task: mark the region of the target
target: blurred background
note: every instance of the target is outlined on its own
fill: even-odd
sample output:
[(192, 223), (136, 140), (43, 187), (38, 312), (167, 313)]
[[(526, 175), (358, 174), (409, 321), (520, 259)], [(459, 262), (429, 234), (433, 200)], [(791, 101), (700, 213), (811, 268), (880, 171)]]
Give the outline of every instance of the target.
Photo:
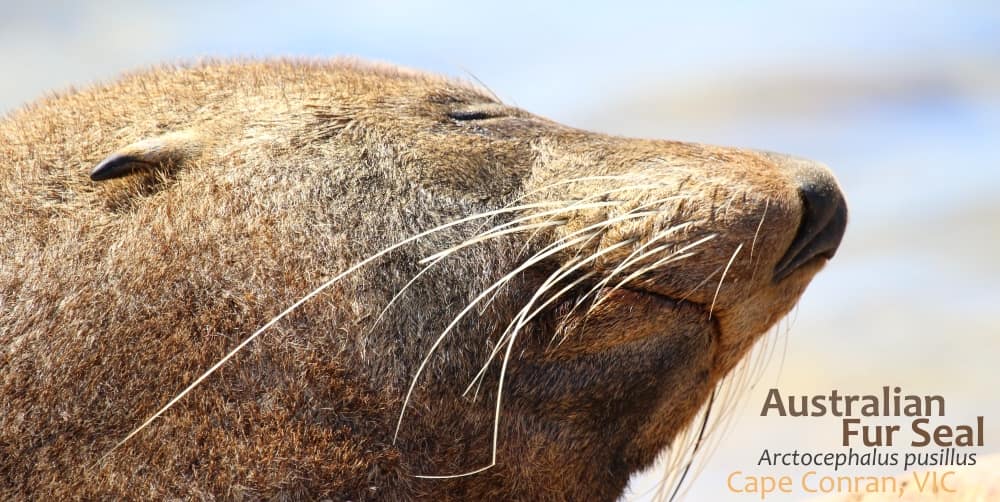
[[(789, 0), (723, 3), (510, 1), (502, 3), (454, 2), (161, 2), (103, 1), (0, 3), (0, 114), (47, 92), (112, 79), (123, 70), (208, 56), (312, 56), (355, 55), (482, 81), (507, 102), (573, 126), (621, 135), (675, 139), (774, 150), (823, 161), (835, 170), (847, 195), (852, 219), (838, 257), (814, 282), (794, 314), (767, 341), (772, 348), (767, 367), (735, 411), (733, 423), (688, 492), (688, 500), (750, 500), (727, 492), (725, 478), (730, 471), (795, 474), (804, 470), (755, 467), (762, 450), (838, 450), (840, 427), (837, 419), (759, 417), (768, 387), (778, 386), (785, 394), (880, 393), (883, 385), (900, 385), (907, 393), (944, 395), (948, 421), (956, 424), (986, 416), (986, 447), (979, 452), (1000, 452), (1000, 258), (1000, 3), (844, 0), (827, 4)], [(661, 473), (654, 469), (634, 479), (628, 500), (647, 500)], [(898, 469), (847, 470), (880, 474)]]

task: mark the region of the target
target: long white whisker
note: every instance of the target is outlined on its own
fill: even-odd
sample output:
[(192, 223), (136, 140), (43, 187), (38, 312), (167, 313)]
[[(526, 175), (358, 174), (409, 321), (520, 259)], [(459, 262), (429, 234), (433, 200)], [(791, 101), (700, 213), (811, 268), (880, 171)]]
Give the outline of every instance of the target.
[[(523, 315), (524, 309), (522, 309), (497, 340), (497, 344), (480, 369), (463, 392), (463, 396), (467, 395), (470, 390), (475, 386), (477, 391), (481, 382), (494, 358), (499, 354), (500, 348), (505, 342), (513, 324), (516, 321)], [(597, 272), (593, 271), (585, 274), (570, 283), (553, 295), (527, 317), (527, 320), (534, 318), (540, 311), (567, 292), (578, 285), (596, 274)], [(546, 285), (548, 281), (538, 290), (549, 289)]]
[[(527, 316), (528, 322), (535, 317), (546, 307), (566, 293), (583, 282), (596, 275), (597, 271), (592, 271), (585, 274), (568, 284), (563, 288), (547, 299), (545, 303), (536, 308), (532, 313)], [(471, 389), (475, 385), (477, 392), (483, 376), (485, 375), (490, 363), (499, 352), (500, 342), (506, 334), (506, 329), (504, 333), (499, 339), (496, 347), (480, 370), (474, 377), (463, 393), (463, 396), (468, 394)], [(474, 400), (477, 393), (474, 393)]]
[(692, 294), (696, 293), (699, 289), (710, 281), (714, 276), (716, 274), (722, 270), (724, 266), (720, 265), (704, 279), (687, 293), (678, 300), (681, 301), (686, 301)]
[[(674, 252), (654, 262), (648, 266), (629, 275), (612, 287), (608, 292), (613, 292), (638, 277), (642, 275), (665, 265), (686, 259), (696, 255), (696, 252), (680, 253), (682, 252)], [(601, 304), (603, 300), (595, 303), (595, 307)]]
[[(565, 240), (576, 234), (581, 234), (596, 229), (605, 228), (612, 224), (620, 221), (654, 215), (658, 213), (657, 211), (638, 212), (636, 208), (627, 213), (583, 228), (554, 242), (489, 288), (481, 293), (450, 323), (436, 340), (419, 366), (406, 395), (394, 435), (394, 442), (398, 436), (404, 414), (418, 380), (430, 358), (447, 334), (467, 313), (474, 306), (493, 290), (510, 280), (513, 276), (542, 259), (584, 239), (588, 240), (594, 236), (583, 236), (569, 241)], [(497, 408), (494, 427), (493, 449), (491, 465), (495, 465), (498, 445), (500, 399), (509, 356), (518, 331), (523, 327), (523, 322), (519, 322), (507, 341), (503, 342), (504, 335), (498, 340), (497, 349), (504, 343), (508, 344), (501, 372), (501, 378), (498, 391)], [(618, 243), (583, 261), (589, 261), (622, 246), (632, 244), (630, 240)], [(537, 298), (537, 294), (518, 316), (522, 321), (526, 310)], [(484, 469), (478, 469), (469, 473), (445, 476), (446, 477), (459, 477), (480, 472)], [(573, 268), (563, 273), (563, 277), (583, 264), (579, 263)], [(539, 291), (548, 289), (548, 280)]]
[(710, 320), (720, 291), (724, 280), (729, 269), (743, 246), (743, 243), (740, 243), (734, 252), (726, 266), (721, 277), (718, 285), (715, 291), (708, 315)]
[[(565, 288), (549, 299), (540, 307), (528, 315), (529, 310), (543, 293), (572, 273), (588, 263), (606, 254), (624, 246), (631, 244), (635, 240), (626, 240), (594, 253), (586, 259), (568, 263), (549, 276), (512, 321), (498, 340), (497, 347), (489, 357), (484, 365), (463, 394), (467, 393), (477, 379), (484, 375), (489, 365), (498, 353), (498, 349), (503, 343), (504, 338), (510, 333), (516, 333), (534, 317), (546, 306), (567, 290)], [(582, 281), (582, 277), (569, 286), (570, 287)]]
[[(631, 274), (614, 286), (610, 291), (613, 291), (620, 288), (632, 280), (642, 275), (659, 267), (677, 260), (686, 258), (695, 254), (687, 252), (694, 248), (717, 237), (718, 234), (710, 234), (710, 235), (682, 247), (678, 249), (666, 257), (659, 260)], [(650, 255), (661, 250), (665, 246), (660, 246), (645, 255)], [(590, 309), (591, 310), (601, 304), (601, 300), (595, 300)], [(683, 258), (675, 258), (683, 255)], [(644, 256), (638, 260), (644, 259)]]
[[(658, 188), (663, 185), (657, 184), (647, 184), (645, 185), (630, 185), (616, 188), (590, 195), (569, 206), (570, 209), (588, 200), (608, 195), (614, 193), (628, 190)], [(678, 198), (686, 198), (683, 196), (671, 196), (638, 206), (624, 214), (631, 214), (648, 206)], [(523, 254), (534, 240), (538, 230), (536, 230), (532, 235), (527, 238), (519, 254)], [(490, 299), (484, 302), (484, 306), (492, 303), (500, 290), (496, 290)]]
[[(629, 212), (614, 218), (605, 220), (575, 231), (545, 247), (539, 252), (543, 252), (554, 246), (557, 246), (567, 239), (574, 236), (595, 230), (585, 242), (584, 245), (592, 239), (601, 234), (596, 231), (613, 223), (624, 220), (646, 216), (654, 213), (652, 212), (635, 213), (639, 208), (635, 208)], [(490, 362), (494, 358), (502, 344), (500, 343), (506, 334), (506, 330), (498, 341), (496, 347), (489, 358)], [(491, 303), (499, 291), (498, 289), (486, 303)], [(481, 370), (480, 374), (485, 371)]]
[(716, 397), (716, 390), (713, 390), (708, 403), (706, 409), (699, 431), (697, 438), (686, 465), (679, 478), (669, 499), (668, 500), (673, 501), (677, 496), (680, 489), (683, 485), (686, 478), (693, 463), (704, 438), (704, 434), (711, 414), (711, 409)]
[(495, 289), (505, 284), (518, 274), (542, 260), (576, 243), (584, 240), (588, 236), (583, 236), (565, 243), (561, 246), (552, 248), (539, 253), (504, 276), (473, 299), (452, 321), (437, 338), (422, 361), (412, 379), (404, 400), (393, 438), (394, 443), (397, 438), (405, 412), (417, 383), (433, 354), (443, 341), (446, 336), (475, 305)]
[[(614, 275), (618, 273), (634, 255), (657, 240), (666, 236), (675, 231), (694, 223), (689, 221), (687, 223), (668, 228), (662, 231), (628, 255), (620, 266), (601, 282), (605, 285)], [(689, 197), (680, 195), (675, 195), (643, 203), (624, 214), (627, 215), (635, 213), (641, 209), (660, 204), (671, 200), (680, 199), (685, 200)], [(570, 312), (571, 313), (590, 295), (599, 289), (600, 285), (596, 285), (579, 299)], [(648, 214), (648, 212), (640, 213), (641, 214)]]
[[(375, 320), (369, 328), (370, 331), (374, 329), (391, 307), (405, 291), (432, 267), (455, 251), (466, 246), (460, 246), (436, 254), (421, 260), (417, 263), (423, 264), (428, 263), (395, 294), (381, 311)], [(528, 230), (540, 226), (552, 226), (564, 223), (561, 221), (546, 222), (506, 229), (502, 231), (482, 235), (477, 238), (475, 242), (480, 242), (489, 238), (493, 238)]]
[(755, 245), (765, 220), (769, 206), (769, 198), (765, 199), (765, 203), (761, 218), (754, 234), (751, 245), (749, 256), (751, 271), (751, 276), (750, 281), (752, 282), (754, 279), (758, 268), (754, 262), (754, 255)]
[(384, 316), (394, 304), (408, 289), (414, 283), (425, 273), (431, 269), (440, 259), (425, 266), (416, 274), (401, 288), (394, 295), (384, 307), (368, 329), (368, 332), (372, 332)]
[[(497, 226), (490, 230), (473, 237), (451, 248), (439, 252), (422, 259), (420, 263), (426, 263), (481, 241), (485, 239), (508, 233), (504, 228), (525, 221), (550, 216), (548, 221), (535, 224), (534, 228), (539, 229), (549, 226), (553, 216), (563, 214), (571, 211), (591, 209), (619, 205), (621, 201), (604, 201), (588, 203), (585, 201), (623, 191), (647, 188), (656, 188), (662, 186), (657, 184), (646, 184), (644, 185), (631, 185), (612, 189), (590, 195), (582, 199), (574, 201), (570, 205), (532, 215), (527, 215)], [(672, 196), (639, 206), (629, 212), (633, 212), (640, 208), (678, 198), (679, 196)], [(534, 233), (527, 241), (529, 242), (533, 239)], [(529, 227), (522, 226), (521, 230)]]
[(752, 262), (755, 248), (755, 244), (757, 240), (763, 225), (768, 210), (769, 204), (769, 198), (765, 199), (765, 203), (761, 218), (757, 227), (754, 235), (752, 241), (749, 253), (749, 258)]
[[(465, 308), (437, 339), (418, 369), (412, 381), (405, 400), (403, 406), (394, 437), (398, 436), (399, 428), (409, 399), (420, 375), (437, 346), (448, 332), (461, 318), (472, 307), (487, 294), (490, 290), (503, 284), (521, 270), (544, 258), (537, 253), (531, 260), (506, 276), (482, 293)], [(491, 460), (487, 466), (463, 473), (451, 475), (416, 475), (414, 477), (434, 479), (446, 479), (470, 476), (484, 471), (496, 465), (498, 446), (499, 416), (499, 398), (502, 391), (502, 379), (498, 391), (498, 399), (496, 421), (494, 427)], [(559, 251), (577, 242), (567, 242), (561, 247), (555, 248), (548, 253), (554, 253)], [(506, 364), (501, 370), (501, 379), (506, 374)], [(576, 240), (582, 240), (587, 236), (583, 236)], [(510, 345), (507, 351), (509, 357)]]
[[(508, 208), (514, 206), (519, 202), (531, 196), (551, 189), (563, 185), (588, 181), (600, 181), (615, 180), (629, 178), (642, 177), (632, 174), (628, 175), (618, 175), (588, 176), (563, 180), (540, 187), (526, 192), (511, 200), (504, 208)], [(577, 203), (591, 198), (591, 195), (583, 199), (572, 201), (566, 201)], [(546, 205), (559, 205), (561, 202), (545, 202)]]
[[(511, 335), (507, 345), (499, 378), (494, 420), (493, 443), (493, 448), (491, 460), (491, 464), (495, 465), (498, 453), (499, 432), (503, 390), (506, 375), (510, 358), (516, 339), (518, 332), (523, 325), (521, 322), (516, 329)], [(591, 258), (595, 259), (598, 255), (596, 254)], [(570, 274), (571, 270), (566, 272)]]
[(607, 285), (611, 279), (631, 265), (666, 248), (670, 244), (665, 244), (647, 252), (642, 252), (656, 242), (676, 232), (693, 225), (696, 221), (689, 221), (682, 224), (672, 226), (660, 232), (639, 246), (631, 253), (599, 283), (599, 287), (603, 287)]
[[(628, 185), (589, 195), (580, 200), (577, 204), (581, 204), (585, 201), (601, 197), (616, 193), (630, 190), (653, 189), (662, 187), (662, 184), (644, 184), (642, 185)], [(641, 205), (629, 211), (629, 213), (634, 212), (642, 208), (647, 207), (656, 203), (678, 198), (680, 196), (673, 196), (650, 203)], [(536, 236), (533, 233), (525, 242), (521, 251), (522, 255)]]
[[(444, 258), (463, 248), (485, 240), (532, 229), (563, 224), (565, 220), (548, 221), (531, 225), (525, 225), (508, 228), (518, 223), (542, 216), (562, 214), (570, 210), (569, 206), (546, 211), (533, 215), (524, 216), (496, 226), (486, 231), (481, 231), (475, 236), (453, 247), (421, 259), (418, 263), (427, 265), (405, 284), (393, 297), (380, 312), (376, 319), (369, 328), (369, 331), (373, 330), (392, 306), (401, 296), (410, 287), (425, 273)], [(612, 201), (585, 206), (586, 208), (601, 207), (618, 204)], [(560, 204), (571, 201), (555, 201), (550, 204)], [(574, 205), (580, 202), (576, 201)]]
[(450, 479), (471, 476), (488, 470), (496, 465), (496, 454), (491, 458), (491, 462), (485, 466), (474, 470), (463, 473), (451, 475), (413, 475), (413, 477), (425, 479)]
[[(588, 316), (609, 297), (611, 293), (620, 288), (630, 281), (648, 272), (668, 264), (683, 260), (698, 254), (695, 252), (682, 253), (678, 251), (660, 259), (646, 267), (643, 268), (630, 275), (605, 292), (599, 297), (595, 296), (594, 300), (584, 316)], [(575, 311), (589, 295), (596, 293), (599, 289), (593, 288), (577, 302), (567, 315), (567, 317)], [(563, 337), (557, 345), (561, 345), (568, 335), (564, 332)], [(553, 339), (557, 335), (558, 331), (553, 333)]]
[[(400, 289), (382, 310), (373, 323), (370, 329), (374, 329), (395, 302), (410, 286), (439, 261), (458, 250), (484, 240), (529, 229), (522, 226), (514, 230), (505, 231), (506, 228), (528, 220), (548, 216), (550, 222), (552, 216), (562, 214), (574, 210), (604, 207), (621, 204), (617, 201), (606, 201), (587, 204), (583, 204), (584, 201), (618, 191), (623, 189), (613, 189), (573, 201), (556, 201), (546, 202), (545, 206), (572, 203), (568, 206), (520, 217), (485, 231), (480, 230), (475, 237), (466, 240), (458, 245), (421, 259), (419, 263), (429, 263)], [(595, 178), (604, 179), (617, 177), (589, 177), (568, 180), (541, 188), (524, 194), (513, 201), (521, 200), (533, 193), (551, 188), (557, 185)], [(548, 226), (558, 225), (559, 223), (546, 224), (539, 223), (536, 230)], [(630, 188), (650, 185), (632, 185), (624, 188)], [(485, 304), (492, 303), (492, 299)]]
[(459, 250), (490, 238), (530, 229), (538, 229), (565, 223), (565, 220), (556, 220), (550, 219), (542, 222), (519, 226), (512, 228), (506, 227), (547, 215), (557, 215), (577, 210), (612, 206), (620, 203), (613, 201), (587, 204), (580, 207), (571, 206), (563, 207), (534, 215), (529, 215), (521, 217), (478, 234), (450, 248), (438, 252), (421, 259), (419, 263), (423, 264), (453, 253)]
[(105, 453), (97, 462), (101, 462), (171, 408), (261, 334), (302, 305), (344, 277), (373, 261), (403, 246), (433, 233), (471, 221), (507, 212), (546, 206), (552, 203), (540, 202), (479, 213), (450, 222), (419, 233), (403, 240), (378, 252), (359, 262), (325, 282), (281, 312), (258, 329), (204, 372), (190, 384)]
[[(604, 228), (614, 223), (631, 219), (643, 217), (657, 214), (657, 211), (650, 211), (636, 212), (644, 206), (656, 203), (656, 200), (651, 203), (642, 205), (635, 208), (626, 213), (613, 218), (607, 219), (576, 231), (551, 244), (542, 251), (558, 244), (564, 240), (575, 235), (594, 230)], [(572, 313), (580, 302), (569, 312)], [(590, 237), (595, 237), (600, 234), (595, 234)], [(497, 347), (500, 346), (499, 339)]]

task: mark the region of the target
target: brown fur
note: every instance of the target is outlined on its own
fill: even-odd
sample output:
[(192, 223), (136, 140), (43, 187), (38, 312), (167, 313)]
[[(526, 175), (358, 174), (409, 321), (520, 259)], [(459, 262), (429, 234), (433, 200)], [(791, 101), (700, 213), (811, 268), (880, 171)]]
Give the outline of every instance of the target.
[[(575, 130), (496, 102), (489, 94), (463, 83), (394, 68), (350, 62), (272, 61), (155, 69), (84, 91), (49, 97), (12, 113), (0, 125), (0, 499), (146, 498), (521, 499), (613, 500), (623, 491), (630, 474), (649, 465), (704, 404), (711, 390), (766, 330), (792, 307), (822, 262), (812, 263), (775, 285), (770, 272), (794, 237), (802, 209), (794, 179), (803, 162), (754, 151), (673, 142), (626, 139)], [(560, 263), (635, 238), (580, 270), (605, 275), (654, 232), (685, 221), (693, 223), (668, 240), (675, 248), (716, 233), (692, 258), (670, 263), (607, 295), (592, 311), (570, 307), (593, 282), (546, 307), (518, 336), (503, 390), (498, 465), (477, 475), (442, 481), (414, 476), (465, 472), (489, 464), (500, 359), (492, 365), (475, 400), (460, 396), (509, 322)], [(333, 285), (261, 336), (154, 423), (102, 460), (115, 444), (254, 330), (325, 280), (385, 247), (440, 224), (511, 203), (572, 200), (627, 185), (643, 185), (599, 198), (621, 204), (563, 213), (559, 225), (484, 241), (455, 253), (415, 282), (376, 325), (375, 317), (422, 266), (417, 261), (499, 223), (544, 210), (530, 209), (455, 226), (402, 247)], [(395, 444), (392, 435), (411, 379), (437, 336), (470, 300), (543, 246), (596, 222), (670, 195), (684, 198), (654, 205), (658, 215), (625, 220), (517, 275), (487, 307), (478, 307), (446, 337), (419, 380)], [(86, 174), (116, 151), (133, 173), (120, 179), (93, 183)], [(501, 113), (496, 118), (457, 119), (455, 111)], [(743, 244), (720, 289), (720, 270)]]

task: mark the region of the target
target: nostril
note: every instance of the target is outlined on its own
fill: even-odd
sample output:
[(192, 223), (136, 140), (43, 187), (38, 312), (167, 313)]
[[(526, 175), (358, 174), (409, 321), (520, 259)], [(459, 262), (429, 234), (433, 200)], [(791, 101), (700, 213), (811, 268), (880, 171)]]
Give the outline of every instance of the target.
[(802, 219), (796, 235), (785, 254), (775, 267), (774, 280), (778, 282), (803, 265), (818, 257), (833, 258), (846, 229), (847, 217), (847, 209), (845, 200), (836, 183), (826, 170), (816, 171), (802, 177), (799, 192), (802, 202)]

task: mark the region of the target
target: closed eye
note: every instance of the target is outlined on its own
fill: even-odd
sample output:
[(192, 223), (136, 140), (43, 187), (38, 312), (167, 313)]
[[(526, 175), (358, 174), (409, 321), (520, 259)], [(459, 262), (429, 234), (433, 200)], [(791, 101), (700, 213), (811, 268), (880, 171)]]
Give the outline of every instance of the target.
[(459, 109), (455, 109), (448, 112), (448, 117), (457, 121), (475, 121), (509, 117), (510, 115), (509, 110), (505, 107), (501, 105), (477, 105)]
[(476, 110), (458, 110), (449, 112), (448, 116), (454, 120), (463, 121), (470, 121), (481, 120), (499, 117), (500, 115), (492, 111)]

